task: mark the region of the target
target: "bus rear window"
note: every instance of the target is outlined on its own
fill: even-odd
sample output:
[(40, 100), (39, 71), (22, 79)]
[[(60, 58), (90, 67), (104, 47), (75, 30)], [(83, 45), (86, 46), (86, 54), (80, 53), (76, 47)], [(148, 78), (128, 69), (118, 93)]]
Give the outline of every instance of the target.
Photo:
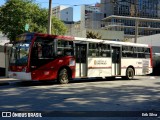
[(150, 48), (145, 48), (145, 58), (150, 58), (150, 54), (151, 54)]

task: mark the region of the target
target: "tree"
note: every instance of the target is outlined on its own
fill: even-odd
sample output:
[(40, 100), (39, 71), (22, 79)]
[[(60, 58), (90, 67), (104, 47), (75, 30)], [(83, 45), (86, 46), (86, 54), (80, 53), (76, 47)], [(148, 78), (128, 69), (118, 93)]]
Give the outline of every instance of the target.
[(129, 42), (130, 41), (129, 38), (125, 38), (121, 41), (124, 42)]
[[(16, 36), (25, 32), (25, 25), (27, 24), (29, 25), (29, 29), (28, 32), (36, 32), (47, 33), (48, 17), (48, 11), (49, 10), (40, 8), (38, 4), (33, 3), (33, 0), (9, 0), (4, 5), (0, 7), (0, 30), (12, 41), (14, 41)], [(52, 22), (52, 34), (62, 34), (62, 35), (66, 33), (67, 29), (63, 23), (59, 20), (57, 18), (53, 17)]]
[(99, 35), (100, 34), (92, 31), (87, 31), (86, 36), (88, 38), (97, 39), (101, 39), (102, 37), (103, 36)]

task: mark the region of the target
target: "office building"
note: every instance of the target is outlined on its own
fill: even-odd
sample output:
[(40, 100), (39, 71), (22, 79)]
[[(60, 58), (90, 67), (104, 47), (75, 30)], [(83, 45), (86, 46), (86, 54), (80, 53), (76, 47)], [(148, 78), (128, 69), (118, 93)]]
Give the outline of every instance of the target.
[[(160, 0), (101, 0), (101, 11), (103, 14), (104, 21), (108, 23), (111, 23), (111, 25), (105, 25), (106, 28), (110, 30), (114, 30), (118, 27), (123, 29), (126, 37), (132, 37), (134, 36), (136, 31), (135, 28), (136, 24), (136, 20), (138, 20), (138, 36), (142, 36), (156, 34), (160, 33), (160, 19), (159, 21), (160, 15), (160, 9), (159, 11), (160, 5)], [(118, 24), (123, 24), (121, 25), (116, 25)], [(121, 17), (122, 16), (124, 17)], [(143, 18), (145, 19), (142, 19)]]
[(73, 8), (71, 7), (69, 7), (61, 5), (60, 6), (54, 7), (52, 10), (52, 12), (53, 16), (54, 16), (60, 20), (63, 21), (67, 21), (68, 22), (73, 21)]
[(101, 21), (103, 17), (102, 15), (103, 15), (100, 10), (100, 4), (96, 4), (95, 6), (87, 5), (82, 5), (81, 8), (81, 26), (87, 28), (95, 29), (99, 29), (101, 26), (100, 27)]

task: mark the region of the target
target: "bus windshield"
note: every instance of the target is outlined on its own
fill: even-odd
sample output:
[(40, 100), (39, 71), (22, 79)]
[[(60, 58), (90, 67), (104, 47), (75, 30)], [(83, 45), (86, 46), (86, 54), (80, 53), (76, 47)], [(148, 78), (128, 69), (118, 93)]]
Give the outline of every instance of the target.
[(29, 52), (29, 48), (30, 44), (28, 43), (17, 43), (13, 45), (10, 58), (10, 64), (15, 65), (27, 65)]

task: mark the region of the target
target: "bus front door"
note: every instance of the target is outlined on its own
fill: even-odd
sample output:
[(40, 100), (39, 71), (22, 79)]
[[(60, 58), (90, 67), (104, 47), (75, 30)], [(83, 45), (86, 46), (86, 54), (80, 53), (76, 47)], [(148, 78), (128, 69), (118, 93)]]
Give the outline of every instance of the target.
[(87, 44), (82, 44), (76, 43), (75, 45), (75, 49), (76, 63), (76, 77), (80, 77), (78, 78), (83, 77), (87, 77)]
[(115, 46), (117, 47), (113, 46), (112, 46), (112, 75), (115, 76), (121, 75), (121, 55), (120, 52), (121, 54), (120, 50), (121, 51), (120, 47)]

